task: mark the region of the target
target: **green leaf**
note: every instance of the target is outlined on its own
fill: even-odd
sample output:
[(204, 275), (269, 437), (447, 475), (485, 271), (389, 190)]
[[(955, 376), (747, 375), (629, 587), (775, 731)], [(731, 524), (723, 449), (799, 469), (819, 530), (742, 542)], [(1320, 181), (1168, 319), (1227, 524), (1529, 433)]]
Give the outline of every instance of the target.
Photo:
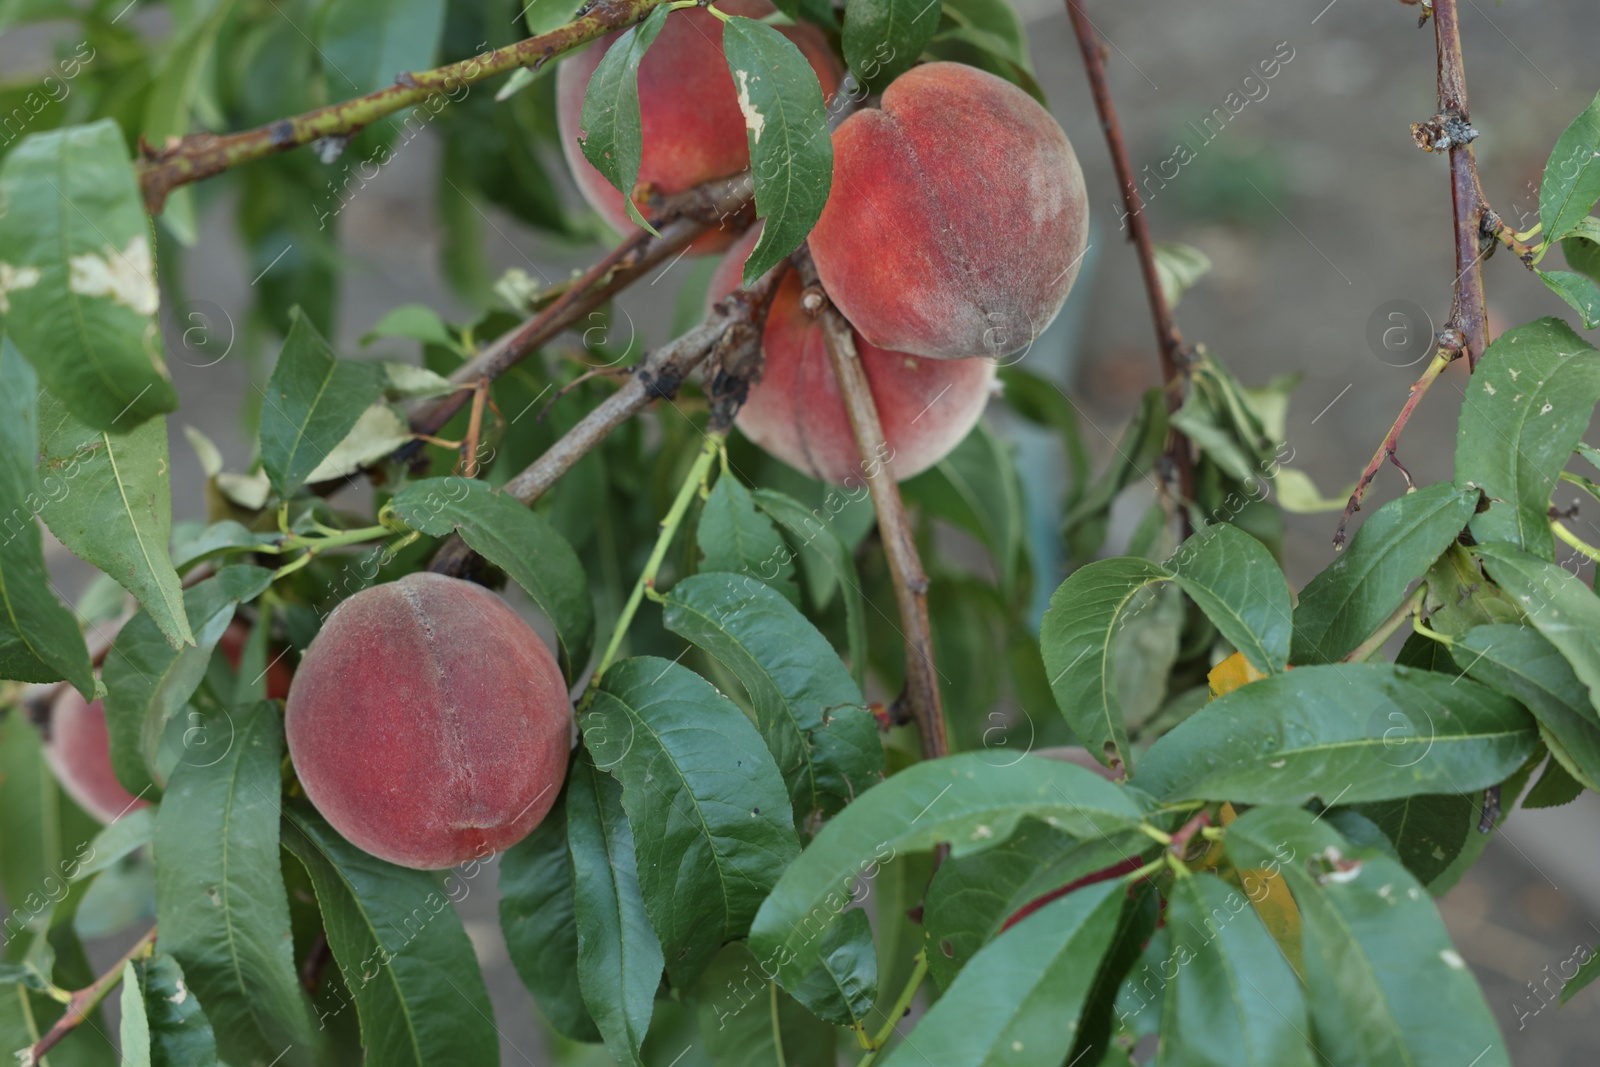
[(729, 17), (723, 27), (723, 48), (745, 120), (758, 217), (765, 221), (756, 245), (745, 262), (743, 280), (748, 285), (784, 260), (809, 234), (821, 214), (832, 186), (833, 148), (821, 87), (814, 69), (795, 44), (772, 27), (747, 17)]
[[(195, 643), (176, 651), (163, 638), (149, 614), (137, 613), (118, 633), (102, 670), (107, 691), (105, 702), (112, 765), (120, 782), (133, 794), (141, 795), (158, 781), (155, 772), (169, 721), (184, 708), (204, 677), (214, 649), (233, 617), (237, 604), (255, 598), (271, 584), (272, 571), (250, 565), (229, 566), (184, 592), (184, 610), (196, 627)], [(177, 755), (181, 763), (208, 764), (219, 757), (210, 728), (194, 733), (195, 744)], [(222, 734), (231, 737), (230, 729), (221, 729)]]
[(470, 547), (507, 573), (529, 595), (554, 624), (561, 647), (563, 670), (571, 682), (588, 662), (593, 640), (593, 605), (583, 565), (569, 543), (542, 517), (511, 497), (492, 489), (482, 481), (453, 476), (423, 480), (406, 485), (392, 499), (389, 506), (405, 524), (435, 537), (458, 532)]
[(42, 459), (38, 474), (46, 496), (39, 513), (52, 533), (75, 555), (99, 568), (130, 592), (160, 625), (161, 631), (174, 648), (194, 640), (182, 608), (181, 584), (167, 553), (172, 513), (165, 420), (151, 419), (123, 434), (96, 431), (74, 417), (53, 393), (41, 393), (39, 410)]
[(567, 793), (567, 825), (573, 877), (577, 942), (577, 978), (583, 998), (615, 1062), (638, 1067), (640, 1049), (652, 1017), (656, 991), (662, 976), (665, 960), (641, 898), (632, 831), (623, 808), (621, 786), (610, 776), (599, 772), (586, 752), (575, 763)]
[(1016, 9), (1006, 0), (946, 0), (942, 8), (942, 14), (960, 25), (980, 30), (1003, 45), (1002, 55), (1024, 70), (1031, 70), (1025, 29)]
[(1295, 613), (1291, 663), (1306, 665), (1337, 662), (1354, 649), (1400, 606), (1412, 581), (1422, 576), (1467, 524), (1477, 503), (1479, 491), (1439, 483), (1389, 502), (1363, 523), (1344, 552), (1303, 588)]
[[(212, 1027), (198, 1000), (189, 990), (177, 961), (165, 952), (158, 952), (149, 957), (130, 961), (125, 965), (121, 997), (123, 1052), (125, 1062), (152, 1067), (213, 1067), (217, 1062), (217, 1051)], [(130, 1021), (136, 1033), (135, 1041), (142, 1050), (143, 1058), (130, 1053)]]
[(574, 1041), (599, 1042), (602, 1038), (582, 999), (577, 970), (578, 951), (573, 864), (568, 845), (568, 820), (565, 812), (566, 792), (529, 836), (503, 853), (499, 863), (500, 923), (510, 960), (554, 1031)]
[(1095, 966), (1112, 944), (1126, 898), (1126, 888), (1119, 880), (1082, 888), (1043, 908), (978, 952), (902, 1043), (885, 1059), (885, 1067), (911, 1067), (929, 1062), (922, 1050), (936, 1050), (941, 1063), (1059, 1067), (1072, 1047), (1081, 1014), (1095, 981)]
[[(393, 307), (359, 340), (363, 348), (379, 339), (393, 337), (410, 339), (455, 350), (460, 347), (460, 343), (437, 311), (428, 305), (412, 303)], [(433, 372), (401, 364), (409, 371), (417, 371), (430, 376)], [(391, 371), (391, 388), (403, 384), (393, 380), (395, 374)]]
[(1551, 752), (1582, 780), (1600, 784), (1600, 725), (1585, 687), (1561, 653), (1543, 636), (1524, 625), (1500, 624), (1473, 628), (1449, 646), (1458, 670), (1522, 703), (1536, 717)]
[(1590, 216), (1581, 220), (1572, 233), (1561, 241), (1563, 252), (1569, 266), (1579, 273), (1600, 283), (1600, 218)]
[(1157, 272), (1163, 293), (1170, 307), (1176, 307), (1183, 294), (1211, 270), (1212, 264), (1209, 258), (1200, 250), (1192, 246), (1173, 242), (1156, 242), (1153, 247)]
[(580, 121), (584, 135), (579, 142), (585, 157), (622, 195), (630, 219), (652, 233), (657, 233), (632, 200), (642, 159), (642, 135), (637, 74), (640, 62), (664, 25), (670, 9), (664, 5), (654, 9), (643, 22), (627, 29), (610, 45), (592, 75), (584, 97)]
[(858, 688), (863, 687), (867, 660), (867, 636), (864, 598), (859, 574), (851, 551), (826, 523), (832, 516), (822, 513), (832, 495), (818, 508), (810, 509), (793, 498), (776, 490), (757, 488), (752, 494), (759, 507), (788, 533), (792, 543), (798, 544), (808, 560), (809, 575), (824, 567), (839, 587), (845, 610), (847, 640), (851, 669)]
[(793, 556), (770, 518), (757, 512), (751, 492), (729, 473), (718, 478), (705, 503), (697, 533), (697, 543), (704, 558), (698, 569), (748, 575), (773, 587), (794, 604), (798, 604), (799, 591), (794, 582)]
[(307, 1003), (297, 976), (279, 850), (280, 779), (283, 743), (281, 716), (274, 703), (230, 711), (233, 733), (227, 753), (208, 764), (180, 763), (175, 769), (157, 818), (155, 838), (157, 922), (161, 949), (176, 960), (215, 1030), (219, 1053), (230, 1062), (267, 1062), (282, 1054), (284, 1063), (309, 1063), (314, 1045)]
[[(1564, 983), (1560, 997), (1560, 1003), (1564, 1005), (1573, 996), (1592, 983), (1596, 977), (1600, 977), (1600, 954), (1590, 951), (1588, 956), (1582, 962), (1571, 978)], [(1562, 963), (1570, 962), (1570, 958)]]
[(363, 413), (381, 394), (384, 377), (381, 365), (338, 360), (307, 314), (295, 311), (277, 363), (264, 393), (259, 434), (261, 462), (281, 500), (288, 500), (356, 425)]
[(43, 543), (35, 515), (45, 501), (35, 467), (39, 453), (37, 376), (6, 336), (0, 334), (0, 511), (5, 512), (4, 539), (0, 544), (0, 678), (36, 683), (66, 679), (88, 700), (93, 700), (95, 681), (87, 647), (72, 613), (57, 598), (43, 559)]
[(1114, 841), (1096, 836), (1081, 840), (1059, 832), (1040, 822), (1026, 821), (1007, 841), (979, 853), (943, 862), (927, 886), (923, 910), (925, 945), (930, 973), (941, 989), (946, 989), (974, 954), (996, 937), (1009, 919), (1031, 902), (1078, 879), (1127, 860), (1140, 846), (1121, 847)]
[(1458, 428), (1456, 454), (1456, 484), (1464, 490), (1483, 489), (1490, 507), (1471, 518), (1471, 529), (1477, 541), (1507, 541), (1546, 559), (1554, 558), (1553, 542), (1547, 514), (1557, 478), (1583, 435), (1600, 394), (1600, 354), (1560, 320), (1545, 318), (1502, 334), (1484, 353), (1466, 392)]
[(1175, 580), (1229, 641), (1263, 672), (1283, 671), (1289, 646), (1291, 610), (1288, 587), (1267, 549), (1248, 534), (1222, 523), (1194, 535), (1165, 565), (1131, 557), (1094, 562), (1074, 572), (1055, 592), (1042, 622), (1040, 644), (1044, 662), (1058, 706), (1081, 741), (1108, 764), (1116, 758), (1131, 764), (1124, 713), (1118, 695), (1113, 660), (1113, 638), (1143, 613), (1150, 602), (1149, 585)]
[(1600, 285), (1593, 279), (1583, 274), (1565, 271), (1535, 270), (1542, 282), (1579, 313), (1583, 326), (1587, 329), (1600, 328)]
[(775, 977), (787, 989), (805, 978), (818, 960), (818, 940), (852, 902), (851, 890), (859, 879), (870, 882), (878, 867), (901, 853), (930, 849), (939, 842), (949, 843), (955, 856), (977, 852), (1006, 840), (1023, 818), (1033, 817), (1075, 836), (1094, 838), (1128, 833), (1140, 820), (1142, 810), (1131, 794), (1081, 767), (1032, 755), (1008, 766), (995, 766), (989, 753), (971, 753), (916, 764), (873, 788), (835, 817), (789, 868), (762, 905), (751, 931), (750, 946), (760, 960), (775, 962)]
[(1246, 813), (1227, 828), (1226, 845), (1236, 865), (1282, 874), (1292, 890), (1304, 923), (1306, 982), (1315, 1046), (1325, 1061), (1353, 1067), (1463, 1067), (1510, 1067), (1504, 1045), (1474, 978), (1453, 946), (1429, 896), (1399, 863), (1379, 853), (1353, 856), (1340, 835), (1305, 810), (1262, 806)]
[(127, 434), (157, 414), (177, 409), (178, 399), (164, 363), (156, 315), (159, 302), (150, 226), (119, 127), (108, 117), (92, 124), (30, 135), (9, 152), (0, 168), (0, 204), (7, 205), (6, 224), (0, 231), (0, 312), (5, 330), (45, 384), (89, 429)]
[[(761, 973), (758, 962), (741, 942), (726, 946), (704, 971), (694, 991), (700, 1030), (711, 1065), (720, 1067), (836, 1067), (835, 1027), (818, 1020)], [(781, 1035), (781, 1058), (776, 1035)]]
[(1116, 675), (1113, 666), (1113, 640), (1119, 630), (1146, 608), (1155, 595), (1147, 587), (1170, 580), (1170, 572), (1159, 565), (1143, 559), (1128, 557), (1093, 562), (1073, 572), (1052, 596), (1041, 626), (1040, 644), (1043, 661), (1058, 706), (1078, 739), (1098, 758), (1109, 765), (1118, 760), (1131, 766), (1126, 724), (1116, 689)]
[(144, 807), (123, 814), (99, 832), (88, 845), (88, 856), (71, 876), (70, 881), (82, 881), (104, 870), (114, 867), (122, 860), (150, 843), (154, 837), (157, 807)]
[[(145, 104), (141, 135), (150, 145), (164, 145), (170, 137), (180, 137), (189, 132), (190, 116), (206, 66), (213, 58), (219, 30), (234, 8), (233, 0), (221, 0), (210, 5), (205, 17), (189, 26), (175, 26), (166, 57)], [(171, 209), (173, 202), (170, 195), (166, 206)]]
[(321, 12), (318, 36), (329, 82), (338, 87), (332, 94), (337, 98), (366, 94), (395, 85), (399, 73), (425, 70), (435, 66), (435, 57), (444, 27), (446, 4), (443, 0), (333, 0)]
[(1472, 796), (1447, 795), (1419, 795), (1394, 800), (1357, 804), (1353, 809), (1373, 822), (1392, 844), (1399, 859), (1418, 880), (1426, 885), (1443, 873), (1461, 852), (1470, 831), (1474, 833), (1477, 819), (1476, 805)]
[(875, 720), (865, 705), (866, 701), (825, 638), (776, 591), (752, 578), (723, 572), (696, 575), (674, 584), (664, 603), (664, 626), (714, 656), (734, 673), (752, 700), (756, 725), (787, 784), (797, 827), (806, 834), (883, 778), (884, 755)]
[(871, 924), (864, 910), (854, 909), (843, 914), (838, 922), (829, 927), (820, 940), (817, 966), (793, 986), (792, 994), (795, 1000), (821, 1019), (840, 1026), (861, 1027), (866, 1026), (879, 994), (876, 951)]
[(1545, 166), (1540, 188), (1540, 219), (1545, 239), (1553, 241), (1560, 239), (1575, 230), (1600, 198), (1600, 93), (1560, 135)]
[(1591, 706), (1600, 710), (1600, 597), (1565, 569), (1506, 544), (1481, 544), (1474, 549), (1491, 579), (1515, 598), (1527, 614), (1527, 620), (1570, 664), (1573, 671), (1589, 690)]
[(1351, 663), (1298, 669), (1251, 683), (1215, 700), (1158, 740), (1145, 756), (1135, 783), (1150, 794), (1173, 800), (1206, 798), (1252, 804), (1301, 803), (1319, 796), (1329, 803), (1349, 803), (1445, 792), (1464, 793), (1501, 782), (1532, 754), (1539, 741), (1532, 722), (1519, 705), (1486, 687), (1440, 674), (1379, 663)]
[(944, 518), (978, 537), (988, 549), (999, 573), (1002, 592), (1015, 590), (1025, 555), (1025, 522), (1021, 484), (1010, 447), (981, 421), (951, 453), (929, 470), (902, 484), (902, 496), (928, 513)]
[(1069, 564), (1080, 565), (1092, 560), (1103, 544), (1109, 527), (1111, 506), (1122, 490), (1141, 477), (1155, 483), (1150, 473), (1165, 449), (1169, 426), (1163, 390), (1153, 387), (1144, 393), (1139, 407), (1118, 441), (1110, 466), (1096, 482), (1086, 488), (1067, 510), (1062, 523), (1063, 535), (1067, 543)]
[(1177, 973), (1165, 988), (1158, 1067), (1309, 1067), (1316, 1062), (1307, 1043), (1306, 1005), (1299, 982), (1245, 894), (1213, 875), (1201, 873), (1175, 881), (1167, 896), (1166, 925), (1172, 932), (1170, 961)]
[(497, 1061), (499, 1044), (492, 1008), (472, 946), (446, 892), (432, 873), (395, 866), (359, 850), (343, 839), (307, 804), (284, 805), (284, 845), (305, 866), (314, 887), (333, 957), (355, 1002), (367, 1063), (396, 1067), (468, 1067)]
[(688, 984), (725, 942), (744, 936), (757, 909), (799, 850), (785, 784), (758, 733), (738, 707), (689, 670), (667, 660), (643, 657), (623, 661), (606, 671), (591, 708), (580, 717), (580, 728), (597, 765), (613, 774), (623, 785), (623, 802), (634, 837), (640, 887), (649, 916), (665, 953), (667, 971), (675, 985)]
[(936, 0), (847, 0), (842, 41), (844, 56), (850, 68), (866, 84), (879, 91), (914, 65), (938, 28), (942, 8)]
[(1520, 806), (1525, 809), (1537, 809), (1563, 806), (1578, 798), (1586, 788), (1585, 784), (1568, 771), (1562, 760), (1553, 757), (1546, 762), (1543, 773), (1524, 797)]

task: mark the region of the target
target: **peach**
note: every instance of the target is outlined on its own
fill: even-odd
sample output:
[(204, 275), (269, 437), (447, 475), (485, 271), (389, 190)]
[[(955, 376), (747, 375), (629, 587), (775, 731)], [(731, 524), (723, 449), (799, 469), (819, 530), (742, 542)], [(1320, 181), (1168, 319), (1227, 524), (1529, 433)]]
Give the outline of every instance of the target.
[[(131, 795), (117, 779), (110, 760), (108, 727), (102, 701), (87, 702), (71, 687), (65, 687), (51, 709), (49, 737), (45, 746), (46, 759), (61, 786), (76, 803), (97, 820), (106, 824), (129, 812), (149, 805), (149, 801)], [(231, 665), (237, 668), (251, 625), (237, 618), (226, 628), (218, 646)], [(288, 694), (292, 672), (282, 660), (273, 662), (267, 669), (266, 690), (268, 697), (280, 700)]]
[(108, 729), (102, 701), (86, 702), (76, 690), (65, 687), (51, 709), (49, 736), (44, 748), (46, 759), (62, 788), (83, 810), (102, 823), (109, 823), (129, 812), (148, 806), (149, 801), (130, 794), (116, 777), (110, 758)]
[[(642, 138), (641, 164), (634, 199), (643, 214), (647, 192), (672, 195), (714, 179), (735, 175), (750, 166), (745, 122), (723, 52), (721, 23), (715, 16), (699, 7), (672, 12), (640, 64), (638, 75)], [(590, 204), (612, 225), (627, 234), (637, 229), (625, 210), (622, 194), (586, 159), (579, 144), (583, 96), (605, 52), (621, 34), (621, 30), (601, 39), (595, 46), (562, 61), (557, 73), (557, 114), (562, 145), (578, 187)], [(838, 87), (842, 71), (820, 30), (808, 24), (778, 27), (812, 64), (827, 98)], [(722, 0), (717, 7), (725, 13), (761, 19), (777, 11), (768, 0)], [(695, 241), (694, 250), (703, 253), (725, 249), (736, 234), (714, 231)]]
[[(763, 336), (764, 366), (762, 381), (753, 386), (735, 421), (747, 437), (775, 457), (815, 478), (843, 485), (852, 475), (858, 483), (864, 470), (819, 324), (800, 307), (802, 286), (792, 270), (775, 293)], [(877, 348), (857, 334), (856, 343), (891, 453), (895, 477), (904, 479), (926, 470), (950, 452), (974, 428), (987, 402), (996, 367), (991, 360), (930, 360)], [(737, 243), (714, 273), (709, 294), (715, 301), (739, 286), (744, 262), (760, 233), (757, 227)]]
[(469, 582), (430, 573), (418, 573), (358, 592), (333, 611), (303, 657), (287, 699), (286, 728), (289, 753), (305, 794), (336, 829), (357, 847), (390, 862), (417, 869), (441, 869), (507, 848), (532, 832), (557, 799), (571, 746), (572, 710), (557, 662), (535, 632), (495, 594)]
[(830, 197), (809, 239), (817, 271), (833, 302), (872, 345), (930, 358), (1005, 357), (1025, 350), (1062, 308), (1087, 244), (1088, 205), (1081, 169), (1064, 131), (1026, 92), (989, 73), (957, 63), (935, 62), (911, 69), (888, 86), (879, 109), (863, 109), (846, 120), (834, 134), (834, 175)]

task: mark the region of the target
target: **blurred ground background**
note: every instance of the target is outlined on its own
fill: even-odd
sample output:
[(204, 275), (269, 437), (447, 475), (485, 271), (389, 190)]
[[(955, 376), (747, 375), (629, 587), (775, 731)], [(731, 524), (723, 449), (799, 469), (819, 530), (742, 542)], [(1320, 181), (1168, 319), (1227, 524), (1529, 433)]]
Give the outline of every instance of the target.
[[(1249, 385), (1289, 372), (1304, 375), (1288, 419), (1295, 460), (1329, 495), (1341, 495), (1381, 439), (1422, 364), (1400, 367), (1368, 345), (1369, 322), (1391, 301), (1410, 301), (1434, 320), (1410, 325), (1426, 335), (1448, 315), (1453, 267), (1446, 160), (1417, 151), (1407, 128), (1435, 111), (1434, 32), (1416, 27), (1416, 9), (1390, 0), (1223, 0), (1209, 3), (1102, 0), (1088, 10), (1112, 48), (1109, 71), (1136, 170), (1166, 160), (1180, 139), (1199, 147), (1194, 129), (1267, 58), (1287, 56), (1264, 98), (1253, 100), (1148, 200), (1156, 239), (1193, 243), (1216, 268), (1184, 301), (1177, 315), (1186, 339), (1203, 343)], [(1481, 981), (1518, 1065), (1575, 1067), (1597, 1063), (1599, 987), (1556, 1010), (1562, 963), (1600, 942), (1600, 798), (1587, 795), (1567, 808), (1515, 814), (1468, 877), (1441, 902), (1447, 924)], [(1069, 25), (1059, 2), (1022, 0), (1038, 77), (1084, 164), (1095, 222), (1089, 261), (1058, 328), (1030, 356), (1032, 370), (1060, 375), (1088, 421), (1088, 441), (1103, 460), (1143, 389), (1157, 381), (1154, 343), (1134, 258), (1118, 230), (1120, 203)], [(1554, 139), (1600, 87), (1600, 11), (1592, 0), (1463, 0), (1461, 18), (1478, 158), (1489, 200), (1518, 229), (1537, 221), (1537, 178)], [(460, 314), (436, 268), (435, 145), (426, 135), (411, 143), (343, 210), (344, 292), (340, 336), (344, 351), (387, 309), (411, 300)], [(183, 349), (186, 308), (167, 308), (166, 340), (182, 403), (172, 448), (178, 518), (201, 517), (200, 470), (177, 427), (190, 421), (218, 442), (234, 470), (250, 460), (235, 401), (255, 372), (242, 355)], [(462, 911), (485, 964), (508, 1064), (548, 1063), (532, 1005), (509, 965), (497, 930), (492, 874), (479, 878)], [(185, 268), (191, 301), (242, 322), (254, 279), (223, 212), (212, 211)], [(1465, 367), (1448, 372), (1406, 432), (1400, 455), (1421, 483), (1449, 475)], [(1504, 251), (1484, 266), (1495, 329), (1570, 311)], [(558, 247), (491, 213), (494, 265), (557, 279), (592, 260), (597, 250)], [(1330, 560), (1334, 515), (1291, 518), (1287, 564), (1297, 587)], [(668, 322), (682, 264), (625, 295), (626, 323)], [(45, 62), (53, 30), (43, 25), (0, 38), (0, 68), (12, 73)], [(1399, 493), (1401, 480), (1391, 468), (1374, 488), (1375, 503)], [(100, 945), (95, 957), (114, 958), (116, 945)]]

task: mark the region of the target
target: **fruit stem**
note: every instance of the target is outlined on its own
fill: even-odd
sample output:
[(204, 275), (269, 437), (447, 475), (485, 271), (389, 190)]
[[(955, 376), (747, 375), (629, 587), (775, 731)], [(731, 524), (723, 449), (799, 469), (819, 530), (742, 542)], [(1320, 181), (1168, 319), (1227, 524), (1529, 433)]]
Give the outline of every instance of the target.
[(714, 460), (723, 453), (725, 434), (712, 432), (706, 435), (705, 443), (678, 492), (667, 514), (660, 523), (660, 531), (656, 543), (617, 620), (606, 648), (599, 663), (591, 677), (578, 707), (580, 713), (586, 710), (592, 702), (602, 675), (614, 661), (633, 619), (648, 589), (653, 591), (655, 580), (688, 507), (704, 483)]
[(928, 971), (926, 950), (917, 954), (913, 971), (906, 985), (888, 1014), (887, 1021), (872, 1041), (872, 1049), (858, 1062), (857, 1067), (871, 1067), (879, 1054), (894, 1033), (896, 1023), (909, 1011), (912, 1002)]

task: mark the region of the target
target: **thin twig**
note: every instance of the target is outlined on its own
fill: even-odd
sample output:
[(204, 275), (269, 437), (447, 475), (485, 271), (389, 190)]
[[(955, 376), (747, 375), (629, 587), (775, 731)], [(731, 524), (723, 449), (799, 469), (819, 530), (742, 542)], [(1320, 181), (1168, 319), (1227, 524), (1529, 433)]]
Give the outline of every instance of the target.
[(156, 929), (152, 928), (104, 973), (89, 986), (72, 993), (65, 1012), (33, 1046), (17, 1055), (21, 1063), (25, 1067), (36, 1064), (69, 1033), (88, 1017), (104, 998), (121, 980), (125, 963), (150, 952), (156, 940)]
[(607, 34), (640, 21), (665, 0), (607, 0), (589, 5), (581, 17), (551, 31), (434, 70), (398, 74), (394, 86), (243, 132), (225, 135), (200, 133), (172, 139), (160, 146), (143, 145), (136, 171), (149, 214), (160, 215), (167, 195), (175, 188), (219, 174), (235, 166), (327, 138), (353, 135), (375, 122), (440, 94), (455, 98), (467, 86), (522, 67), (537, 69), (554, 57)]
[(905, 700), (921, 734), (922, 755), (929, 760), (949, 753), (927, 603), (928, 580), (922, 565), (893, 470), (893, 451), (886, 442), (876, 404), (855, 344), (853, 331), (842, 315), (826, 301), (808, 250), (804, 246), (792, 259), (807, 290), (802, 302), (809, 312), (817, 316), (856, 441), (892, 580), (905, 644)]
[[(1487, 307), (1481, 268), (1484, 251), (1480, 244), (1484, 217), (1488, 208), (1478, 176), (1470, 135), (1454, 137), (1448, 150), (1451, 176), (1456, 275), (1450, 323), (1465, 335), (1469, 366), (1474, 370), (1487, 342)], [(1438, 116), (1460, 130), (1470, 131), (1470, 118), (1456, 0), (1434, 0), (1432, 11), (1436, 34), (1438, 65)]]
[(1423, 583), (1370, 635), (1344, 657), (1344, 662), (1357, 663), (1363, 662), (1379, 650), (1400, 628), (1408, 618), (1419, 614), (1425, 602), (1428, 590), (1427, 584)]
[[(1098, 33), (1081, 6), (1083, 0), (1066, 0), (1067, 9), (1080, 47), (1093, 96), (1123, 198), (1130, 238), (1135, 246), (1157, 339), (1161, 371), (1168, 413), (1176, 412), (1184, 400), (1188, 355), (1162, 287), (1147, 218), (1112, 97), (1104, 63), (1106, 51)], [(1184, 501), (1193, 499), (1193, 468), (1188, 442), (1175, 428), (1170, 430), (1166, 453), (1176, 472)], [(1189, 526), (1187, 508), (1180, 508), (1186, 532)]]
[[(682, 250), (709, 229), (722, 225), (740, 229), (753, 202), (753, 185), (747, 172), (725, 179), (719, 179), (664, 199), (655, 214), (660, 237), (641, 231), (628, 238), (577, 279), (555, 301), (522, 324), (495, 340), (450, 375), (450, 382), (468, 386), (483, 378), (494, 380), (533, 351), (546, 344), (663, 261)], [(468, 392), (460, 391), (414, 405), (408, 416), (413, 433), (435, 434), (468, 399)]]

